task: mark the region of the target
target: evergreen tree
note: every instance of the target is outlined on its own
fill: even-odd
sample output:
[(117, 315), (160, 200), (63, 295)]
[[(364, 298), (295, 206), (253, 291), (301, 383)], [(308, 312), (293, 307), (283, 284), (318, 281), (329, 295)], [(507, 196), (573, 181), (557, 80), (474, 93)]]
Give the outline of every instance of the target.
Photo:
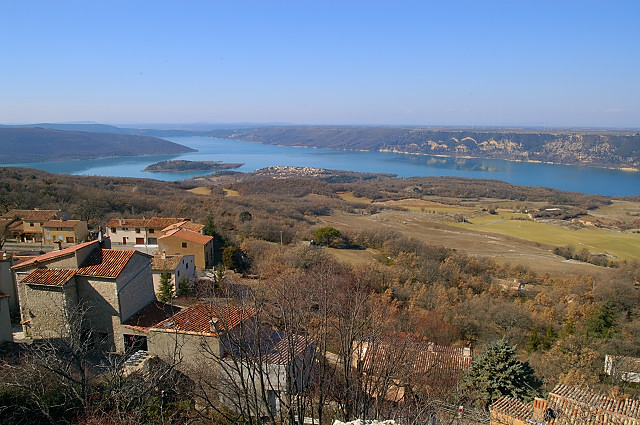
[(158, 300), (161, 302), (166, 303), (170, 302), (173, 297), (173, 284), (171, 281), (171, 274), (167, 271), (163, 271), (161, 275), (160, 280), (158, 291), (159, 291), (158, 296)]
[(538, 332), (538, 328), (539, 327), (535, 326), (532, 331), (529, 337), (527, 346), (527, 350), (528, 352), (532, 352), (537, 351), (541, 343), (541, 341)]
[(215, 225), (214, 218), (212, 213), (209, 213), (206, 218), (205, 225), (204, 229), (205, 235), (211, 236), (215, 236), (216, 234), (216, 230)]
[(590, 337), (603, 338), (607, 338), (611, 336), (615, 330), (614, 328), (618, 315), (617, 306), (613, 300), (609, 299), (603, 304), (592, 312), (586, 323), (587, 336)]
[(503, 395), (510, 396), (527, 401), (535, 396), (542, 382), (536, 378), (533, 370), (528, 362), (523, 363), (518, 360), (515, 349), (504, 338), (493, 343), (474, 359), (462, 381), (462, 388), (469, 392), (476, 406), (487, 409), (489, 405)]
[(187, 296), (190, 294), (191, 288), (191, 283), (187, 278), (183, 277), (178, 283), (177, 285), (176, 292), (176, 296), (179, 297)]

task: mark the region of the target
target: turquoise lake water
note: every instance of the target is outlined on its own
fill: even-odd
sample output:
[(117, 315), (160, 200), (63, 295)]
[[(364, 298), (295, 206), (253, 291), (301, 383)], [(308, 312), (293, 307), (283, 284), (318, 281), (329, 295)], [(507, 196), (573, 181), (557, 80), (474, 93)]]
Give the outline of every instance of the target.
[(204, 137), (175, 137), (165, 139), (194, 148), (199, 151), (180, 155), (145, 156), (74, 161), (4, 165), (19, 166), (41, 169), (52, 173), (149, 178), (168, 181), (179, 180), (206, 174), (208, 172), (192, 173), (151, 173), (141, 171), (148, 165), (167, 159), (180, 159), (198, 161), (220, 161), (232, 163), (246, 163), (236, 171), (247, 172), (274, 165), (293, 166), (304, 166), (329, 169), (395, 174), (400, 177), (425, 176), (452, 176), (501, 180), (518, 185), (551, 187), (563, 190), (614, 196), (640, 195), (640, 173), (589, 167), (517, 162), (483, 159), (451, 158), (383, 152), (339, 151), (335, 150), (279, 146)]

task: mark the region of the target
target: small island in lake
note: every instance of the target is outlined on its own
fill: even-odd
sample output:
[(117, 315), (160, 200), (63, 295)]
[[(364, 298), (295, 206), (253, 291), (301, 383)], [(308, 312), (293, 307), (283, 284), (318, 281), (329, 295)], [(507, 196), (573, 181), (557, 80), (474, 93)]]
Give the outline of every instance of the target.
[(149, 172), (184, 172), (207, 171), (225, 170), (238, 168), (244, 165), (244, 163), (224, 163), (220, 161), (199, 161), (177, 160), (168, 160), (166, 161), (162, 161), (148, 166), (142, 171)]

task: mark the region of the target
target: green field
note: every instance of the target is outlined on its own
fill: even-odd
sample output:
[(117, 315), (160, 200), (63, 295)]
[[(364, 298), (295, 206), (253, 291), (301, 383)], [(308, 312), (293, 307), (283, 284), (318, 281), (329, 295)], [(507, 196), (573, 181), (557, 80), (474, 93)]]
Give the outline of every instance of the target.
[(622, 259), (640, 259), (640, 234), (634, 233), (624, 233), (602, 229), (589, 227), (573, 230), (553, 224), (522, 220), (511, 218), (525, 218), (525, 214), (505, 213), (493, 215), (485, 215), (472, 218), (466, 223), (455, 223), (451, 225), (484, 232), (491, 232), (504, 234), (539, 243), (556, 246), (562, 246), (573, 245), (578, 251), (584, 248), (593, 253), (606, 253)]

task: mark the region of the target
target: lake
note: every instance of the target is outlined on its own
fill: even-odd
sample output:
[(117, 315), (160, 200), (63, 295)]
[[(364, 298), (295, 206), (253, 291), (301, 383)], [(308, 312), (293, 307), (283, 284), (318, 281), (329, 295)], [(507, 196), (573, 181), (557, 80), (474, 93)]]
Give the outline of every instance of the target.
[(335, 150), (270, 145), (234, 140), (217, 139), (206, 137), (174, 137), (165, 139), (197, 149), (198, 152), (174, 155), (126, 157), (90, 160), (17, 164), (7, 164), (3, 166), (17, 166), (41, 169), (52, 173), (149, 178), (168, 181), (179, 180), (206, 174), (210, 172), (186, 173), (151, 173), (142, 171), (146, 166), (163, 160), (176, 159), (199, 161), (219, 161), (233, 163), (246, 163), (236, 171), (247, 172), (274, 165), (291, 166), (301, 166), (352, 171), (395, 174), (400, 177), (425, 176), (451, 176), (500, 180), (519, 185), (552, 187), (563, 190), (614, 196), (640, 195), (640, 172), (635, 172), (589, 167), (535, 163), (515, 162), (500, 160), (441, 157), (384, 152), (341, 151)]

